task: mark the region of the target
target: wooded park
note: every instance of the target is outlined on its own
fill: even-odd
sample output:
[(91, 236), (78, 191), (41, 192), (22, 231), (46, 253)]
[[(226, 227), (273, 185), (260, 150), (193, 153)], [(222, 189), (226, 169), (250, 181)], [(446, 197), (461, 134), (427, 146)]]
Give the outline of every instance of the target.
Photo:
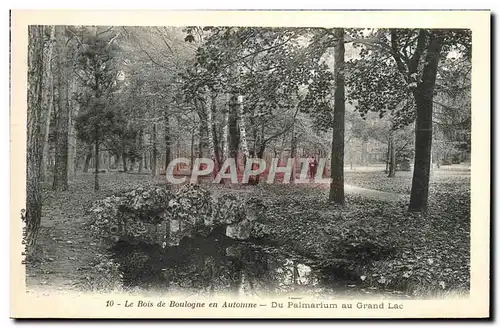
[[(256, 27), (82, 26), (29, 25), (28, 74), (26, 225), (27, 239), (27, 286), (93, 290), (122, 289), (258, 293), (261, 289), (286, 292), (312, 287), (323, 293), (385, 294), (404, 298), (469, 292), (470, 248), (471, 34), (469, 30)], [(265, 163), (267, 167), (247, 181), (241, 179), (254, 162)], [(289, 180), (279, 172), (271, 184), (272, 165), (292, 167)], [(217, 174), (230, 169), (237, 171), (237, 184), (226, 176), (213, 184)], [(209, 159), (210, 172), (189, 183), (189, 177), (207, 168), (199, 159)], [(169, 171), (176, 177), (188, 177), (188, 182), (177, 186), (168, 181)], [(234, 169), (223, 164), (234, 158)], [(326, 182), (314, 180), (315, 171)], [(296, 183), (305, 176), (309, 183)]]

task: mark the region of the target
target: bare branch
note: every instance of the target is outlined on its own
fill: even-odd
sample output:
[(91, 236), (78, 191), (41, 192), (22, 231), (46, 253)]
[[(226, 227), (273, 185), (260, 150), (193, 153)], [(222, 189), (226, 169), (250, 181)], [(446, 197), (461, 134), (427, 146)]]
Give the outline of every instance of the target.
[(156, 27), (157, 31), (159, 32), (162, 39), (164, 43), (167, 47), (171, 53), (173, 56), (174, 54), (174, 52), (166, 40), (165, 36), (163, 34), (159, 28), (160, 27)]
[(112, 26), (107, 29), (97, 34), (97, 36), (99, 36), (111, 31), (114, 29), (114, 26)]
[(81, 40), (75, 32), (71, 30), (68, 26), (65, 26), (66, 30), (70, 32), (77, 40), (80, 45), (85, 49), (86, 49), (86, 46)]
[(121, 34), (122, 33), (117, 33), (113, 38), (112, 37), (108, 43), (108, 48), (113, 42), (113, 41), (117, 39)]
[(262, 146), (263, 146), (273, 139), (278, 137), (282, 135), (291, 129), (295, 123), (295, 120), (297, 115), (299, 111), (299, 107), (297, 104), (296, 108), (295, 113), (294, 112), (292, 123), (290, 124), (284, 129), (262, 141), (261, 147)]

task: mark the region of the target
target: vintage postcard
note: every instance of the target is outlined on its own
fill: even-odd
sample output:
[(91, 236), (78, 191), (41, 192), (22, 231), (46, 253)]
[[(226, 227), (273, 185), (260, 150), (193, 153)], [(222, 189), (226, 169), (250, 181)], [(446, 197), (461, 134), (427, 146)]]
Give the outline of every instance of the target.
[(10, 227), (11, 317), (20, 318), (485, 318), (490, 316), (490, 11), (159, 11), (15, 10), (11, 12), (11, 208)]

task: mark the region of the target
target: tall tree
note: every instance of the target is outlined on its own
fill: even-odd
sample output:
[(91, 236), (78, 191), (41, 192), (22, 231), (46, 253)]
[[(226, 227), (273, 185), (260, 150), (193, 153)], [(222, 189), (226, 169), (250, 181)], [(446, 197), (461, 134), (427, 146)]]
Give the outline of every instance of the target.
[(50, 35), (47, 50), (45, 69), (44, 70), (46, 75), (45, 78), (46, 81), (44, 91), (44, 104), (46, 104), (47, 109), (45, 113), (43, 133), (43, 145), (42, 158), (41, 179), (45, 181), (47, 174), (47, 170), (49, 162), (49, 139), (50, 125), (53, 113), (54, 105), (54, 82), (53, 80), (54, 66), (52, 62), (55, 39), (55, 26), (45, 27), (50, 30)]
[(388, 177), (394, 177), (396, 173), (396, 159), (395, 138), (395, 131), (391, 129), (389, 137), (389, 164)]
[(68, 133), (69, 115), (69, 91), (68, 84), (69, 80), (68, 57), (68, 44), (65, 35), (65, 26), (56, 26), (55, 29), (57, 60), (57, 104), (55, 114), (55, 160), (52, 190), (67, 190), (68, 186), (68, 143), (69, 137)]
[(345, 92), (344, 69), (344, 57), (345, 53), (344, 36), (344, 29), (338, 28), (334, 33), (336, 41), (334, 49), (334, 56), (335, 60), (334, 67), (335, 84), (334, 107), (332, 137), (331, 173), (331, 182), (329, 195), (329, 199), (335, 203), (341, 205), (345, 203), (344, 186), (344, 141), (345, 119)]
[(79, 96), (80, 106), (85, 109), (79, 113), (75, 125), (79, 139), (94, 147), (94, 189), (99, 191), (99, 148), (105, 137), (112, 129), (115, 115), (113, 111), (114, 100), (113, 93), (117, 86), (118, 66), (118, 54), (119, 48), (114, 41), (120, 36), (112, 28), (98, 27), (84, 28), (80, 31), (82, 36), (78, 36), (76, 32), (68, 30), (78, 38), (79, 50), (75, 72), (79, 77), (85, 89)]
[[(354, 72), (351, 76), (349, 85), (351, 86), (350, 99), (357, 102), (356, 107), (363, 108), (361, 112), (372, 110), (380, 113), (381, 117), (387, 112), (391, 113), (397, 121), (395, 125), (403, 126), (415, 121), (415, 156), (411, 196), (408, 210), (412, 212), (425, 212), (427, 208), (431, 155), (432, 133), (432, 122), (436, 79), (440, 61), (447, 57), (450, 51), (454, 51), (460, 57), (470, 58), (471, 42), (471, 35), (469, 30), (459, 30), (395, 29), (387, 30), (380, 29), (372, 31), (372, 36), (359, 43), (364, 48), (359, 51), (361, 59), (352, 61)], [(354, 77), (363, 74), (362, 82)]]
[(28, 100), (27, 123), (27, 183), (26, 190), (27, 194), (26, 213), (27, 244), (28, 254), (32, 255), (35, 249), (36, 242), (40, 226), (42, 206), (42, 199), (40, 185), (41, 163), (42, 158), (41, 153), (41, 138), (42, 114), (43, 83), (44, 69), (44, 26), (33, 25), (28, 27), (28, 35), (29, 39), (28, 50)]
[[(414, 212), (425, 212), (427, 208), (431, 154), (432, 136), (432, 122), (433, 100), (437, 71), (444, 39), (443, 31), (429, 31), (421, 29), (418, 34), (417, 44), (413, 55), (405, 62), (402, 58), (400, 50), (401, 48), (398, 31), (391, 29), (391, 44), (392, 54), (395, 60), (399, 70), (404, 76), (412, 91), (416, 105), (415, 142), (415, 158), (411, 192), (409, 211)], [(417, 79), (418, 74), (417, 70), (424, 53), (425, 54), (421, 78)]]

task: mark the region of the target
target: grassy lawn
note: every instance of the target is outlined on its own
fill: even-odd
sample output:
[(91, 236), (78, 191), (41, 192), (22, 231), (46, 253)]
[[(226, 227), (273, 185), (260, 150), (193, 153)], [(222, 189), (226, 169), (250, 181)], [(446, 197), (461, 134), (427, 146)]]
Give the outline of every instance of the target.
[[(385, 172), (383, 166), (378, 169), (357, 171), (349, 170), (345, 173), (345, 183), (348, 184), (381, 191), (410, 194), (412, 179), (412, 172), (406, 171), (397, 171), (395, 177), (389, 178)], [(439, 169), (435, 168), (430, 179), (430, 189), (438, 191), (446, 185), (451, 188), (453, 188), (462, 183), (470, 184), (470, 167), (463, 165), (454, 165), (450, 166), (441, 166)]]
[[(327, 202), (328, 188), (311, 185), (274, 185), (242, 186), (208, 185), (214, 192), (238, 194), (242, 197), (257, 196), (262, 198), (267, 207), (265, 219), (270, 232), (263, 242), (271, 243), (315, 259), (321, 266), (330, 268), (333, 274), (354, 284), (374, 289), (394, 289), (417, 296), (458, 291), (467, 292), (469, 288), (470, 194), (469, 175), (461, 171), (460, 174), (437, 174), (432, 177), (429, 204), (429, 213), (425, 216), (406, 213), (408, 197), (392, 201), (369, 199), (360, 195), (347, 195), (347, 204), (342, 209)], [(101, 176), (101, 191), (93, 192), (92, 174), (80, 174), (71, 182), (69, 191), (56, 193), (48, 190), (44, 190), (44, 206), (41, 229), (38, 242), (39, 250), (34, 261), (27, 266), (27, 281), (28, 289), (55, 287), (62, 289), (85, 289), (120, 288), (117, 279), (119, 273), (115, 265), (108, 261), (107, 253), (100, 241), (84, 226), (88, 219), (87, 212), (92, 202), (112, 194), (138, 186), (153, 183), (148, 175), (108, 173)], [(385, 178), (384, 172), (347, 172), (346, 182), (353, 185), (385, 191), (408, 193), (411, 182), (411, 174), (399, 172), (397, 178)]]

